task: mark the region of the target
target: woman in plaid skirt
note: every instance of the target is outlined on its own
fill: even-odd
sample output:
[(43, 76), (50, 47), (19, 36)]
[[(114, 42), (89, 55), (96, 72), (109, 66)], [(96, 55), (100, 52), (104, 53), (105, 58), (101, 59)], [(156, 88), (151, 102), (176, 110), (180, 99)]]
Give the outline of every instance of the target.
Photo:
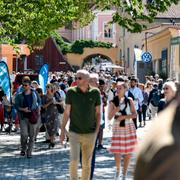
[(113, 100), (110, 102), (109, 107), (108, 119), (112, 119), (114, 117), (112, 141), (111, 144), (110, 152), (114, 153), (114, 155), (116, 166), (116, 170), (115, 179), (119, 179), (120, 175), (120, 168), (121, 156), (122, 156), (124, 161), (123, 166), (123, 174), (122, 179), (125, 180), (126, 178), (127, 171), (131, 156), (134, 150), (137, 140), (136, 134), (136, 130), (134, 124), (132, 120), (134, 118), (136, 118), (136, 112), (134, 104), (132, 99), (125, 96), (125, 93), (127, 89), (125, 82), (118, 82), (117, 85), (117, 96), (115, 96)]

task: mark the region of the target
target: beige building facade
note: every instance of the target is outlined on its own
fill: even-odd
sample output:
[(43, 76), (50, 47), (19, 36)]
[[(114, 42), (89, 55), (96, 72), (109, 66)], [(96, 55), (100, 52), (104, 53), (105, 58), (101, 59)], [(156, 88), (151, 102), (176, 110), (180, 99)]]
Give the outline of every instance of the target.
[(66, 54), (66, 58), (69, 64), (72, 64), (70, 65), (75, 66), (82, 67), (83, 65), (84, 60), (88, 57), (94, 55), (98, 54), (101, 55), (106, 56), (109, 60), (110, 58), (113, 64), (117, 63), (118, 59), (117, 53), (118, 49), (119, 48), (84, 48), (84, 53), (82, 54), (68, 53)]
[(147, 39), (148, 49), (148, 51), (152, 54), (153, 58), (152, 62), (153, 64), (153, 69), (154, 69), (156, 73), (163, 74), (164, 74), (168, 77), (173, 78), (175, 78), (179, 80), (179, 57), (180, 59), (179, 52), (179, 45), (177, 41), (177, 43), (173, 43), (172, 41), (174, 38), (178, 38), (180, 35), (180, 27), (170, 27), (163, 30)]
[[(178, 5), (173, 5), (169, 8), (167, 12), (161, 13), (156, 17), (154, 23), (150, 24), (147, 24), (147, 29), (144, 31), (140, 33), (131, 33), (121, 28), (119, 38), (119, 44), (118, 44), (120, 59), (122, 59), (123, 60), (127, 75), (128, 74), (135, 74), (136, 69), (134, 65), (135, 60), (134, 47), (139, 48), (145, 51), (149, 49), (149, 45), (147, 42), (147, 48), (145, 41), (150, 37), (155, 35), (153, 34), (158, 34), (165, 29), (171, 26), (172, 26), (176, 27), (180, 25), (180, 10), (179, 12), (180, 7), (180, 3), (179, 1)], [(157, 71), (157, 65), (152, 66), (154, 67), (153, 71)], [(169, 67), (166, 68), (170, 69)], [(167, 55), (170, 56), (170, 54)], [(164, 53), (165, 55), (165, 50)]]

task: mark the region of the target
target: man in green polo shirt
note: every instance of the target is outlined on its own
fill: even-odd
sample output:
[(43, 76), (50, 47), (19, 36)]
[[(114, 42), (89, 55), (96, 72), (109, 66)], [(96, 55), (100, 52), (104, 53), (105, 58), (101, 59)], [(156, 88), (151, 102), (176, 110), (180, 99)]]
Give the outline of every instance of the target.
[(97, 134), (99, 130), (100, 122), (100, 106), (101, 102), (100, 97), (100, 93), (98, 89), (93, 87), (89, 86), (89, 78), (90, 76), (88, 71), (84, 70), (78, 70), (77, 73), (77, 86), (71, 88), (67, 91), (66, 98), (66, 105), (63, 119), (61, 127), (61, 134), (60, 138), (61, 144), (64, 140), (65, 136), (65, 127), (70, 117), (69, 137), (70, 143), (70, 180), (78, 180), (78, 172), (77, 174), (80, 151), (80, 147), (82, 152), (82, 180), (89, 180), (90, 176), (91, 162), (92, 155)]

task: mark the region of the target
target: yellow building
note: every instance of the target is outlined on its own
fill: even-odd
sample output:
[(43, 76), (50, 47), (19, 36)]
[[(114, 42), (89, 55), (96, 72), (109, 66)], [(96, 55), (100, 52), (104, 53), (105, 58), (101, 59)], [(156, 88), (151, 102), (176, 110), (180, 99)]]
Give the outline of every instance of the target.
[(179, 79), (178, 77), (179, 71), (179, 47), (177, 37), (180, 36), (180, 27), (176, 26), (172, 27), (170, 27), (163, 30), (153, 35), (147, 39), (147, 51), (151, 53), (152, 55), (153, 71), (160, 74), (160, 75), (167, 76), (167, 77)]
[(112, 63), (117, 64), (119, 59), (118, 60), (117, 54), (117, 50), (119, 49), (115, 48), (101, 48), (95, 47), (97, 48), (84, 48), (84, 52), (83, 54), (67, 53), (66, 56), (68, 63), (72, 65), (72, 66), (76, 66), (81, 67), (83, 66), (84, 60), (90, 56), (98, 54), (102, 55), (106, 57), (108, 58), (106, 59), (110, 59)]

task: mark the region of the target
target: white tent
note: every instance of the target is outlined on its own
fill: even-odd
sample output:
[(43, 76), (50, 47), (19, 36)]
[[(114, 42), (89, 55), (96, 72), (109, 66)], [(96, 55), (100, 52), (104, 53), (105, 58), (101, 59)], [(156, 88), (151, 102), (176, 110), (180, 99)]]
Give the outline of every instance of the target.
[(103, 68), (107, 68), (116, 69), (122, 69), (123, 71), (124, 67), (113, 64), (108, 64), (110, 65), (103, 66)]

